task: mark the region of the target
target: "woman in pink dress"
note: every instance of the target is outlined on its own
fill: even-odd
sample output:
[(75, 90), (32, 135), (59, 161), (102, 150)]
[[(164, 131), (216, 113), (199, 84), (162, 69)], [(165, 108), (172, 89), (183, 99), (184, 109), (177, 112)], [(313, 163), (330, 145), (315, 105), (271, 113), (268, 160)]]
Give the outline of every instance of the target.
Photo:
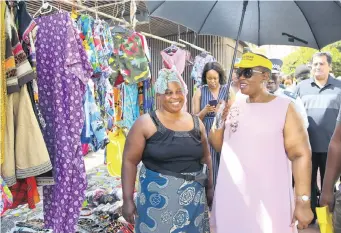
[[(230, 108), (226, 107), (222, 116), (223, 124), (214, 126), (210, 134), (210, 142), (215, 149), (222, 152), (215, 193), (212, 212), (211, 225), (215, 233), (296, 233), (298, 229), (306, 229), (313, 218), (313, 214), (310, 208), (311, 151), (308, 137), (303, 121), (293, 105), (289, 100), (272, 95), (267, 92), (265, 85), (271, 74), (272, 64), (265, 56), (249, 53), (245, 53), (238, 65), (238, 76), (240, 80), (240, 90), (249, 98), (237, 100)], [(295, 180), (295, 196), (292, 189), (292, 167)]]

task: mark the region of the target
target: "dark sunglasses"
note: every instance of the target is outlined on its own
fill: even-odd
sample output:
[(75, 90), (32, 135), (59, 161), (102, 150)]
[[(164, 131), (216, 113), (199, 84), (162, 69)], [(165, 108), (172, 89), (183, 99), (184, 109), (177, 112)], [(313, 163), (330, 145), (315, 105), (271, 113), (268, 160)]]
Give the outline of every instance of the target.
[(258, 73), (263, 74), (264, 72), (252, 69), (253, 68), (247, 68), (243, 69), (237, 69), (236, 73), (239, 79), (242, 75), (243, 76), (248, 79), (252, 77), (254, 73)]

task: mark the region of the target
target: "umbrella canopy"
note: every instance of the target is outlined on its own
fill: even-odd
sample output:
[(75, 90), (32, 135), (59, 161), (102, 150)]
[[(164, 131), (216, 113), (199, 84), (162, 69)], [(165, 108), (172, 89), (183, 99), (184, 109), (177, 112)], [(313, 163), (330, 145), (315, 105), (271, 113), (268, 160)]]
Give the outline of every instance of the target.
[[(325, 46), (336, 41), (341, 40), (341, 5), (340, 1), (260, 1), (250, 0), (247, 5), (239, 39), (245, 41), (250, 42), (259, 46), (272, 44), (281, 45), (291, 45), (311, 47), (319, 50)], [(147, 7), (151, 16), (163, 18), (187, 27), (199, 34), (208, 35), (217, 35), (237, 39), (241, 19), (243, 11), (243, 1), (193, 1), (189, 0), (185, 1), (176, 1), (172, 0), (164, 1), (157, 1), (151, 0), (146, 2)]]

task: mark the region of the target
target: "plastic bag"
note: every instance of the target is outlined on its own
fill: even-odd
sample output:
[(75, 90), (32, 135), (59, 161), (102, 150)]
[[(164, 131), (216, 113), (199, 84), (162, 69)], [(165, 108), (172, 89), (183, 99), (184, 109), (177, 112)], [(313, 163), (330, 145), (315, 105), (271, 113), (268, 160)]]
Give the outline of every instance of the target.
[(316, 212), (321, 233), (334, 233), (333, 223), (332, 218), (333, 220), (332, 213), (330, 213), (329, 209), (326, 205), (326, 207), (318, 207), (316, 208)]
[(122, 129), (118, 129), (118, 130), (114, 132), (110, 132), (108, 136), (110, 141), (108, 145), (107, 146), (107, 167), (108, 171), (111, 176), (121, 176), (122, 160), (124, 147), (126, 139), (125, 135)]

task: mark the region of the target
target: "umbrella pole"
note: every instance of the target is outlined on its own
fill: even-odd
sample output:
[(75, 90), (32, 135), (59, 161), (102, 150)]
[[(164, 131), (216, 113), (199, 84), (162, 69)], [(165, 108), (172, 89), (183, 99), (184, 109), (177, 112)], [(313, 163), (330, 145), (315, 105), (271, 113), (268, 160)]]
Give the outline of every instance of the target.
[(228, 89), (227, 92), (227, 97), (228, 99), (231, 84), (232, 82), (232, 77), (234, 66), (235, 61), (238, 49), (239, 41), (240, 36), (244, 20), (244, 18), (246, 10), (248, 4), (248, 0), (244, 0), (243, 2), (243, 6), (241, 18), (239, 27), (238, 34), (236, 40), (234, 51), (234, 53), (231, 65), (229, 76), (227, 84)]

